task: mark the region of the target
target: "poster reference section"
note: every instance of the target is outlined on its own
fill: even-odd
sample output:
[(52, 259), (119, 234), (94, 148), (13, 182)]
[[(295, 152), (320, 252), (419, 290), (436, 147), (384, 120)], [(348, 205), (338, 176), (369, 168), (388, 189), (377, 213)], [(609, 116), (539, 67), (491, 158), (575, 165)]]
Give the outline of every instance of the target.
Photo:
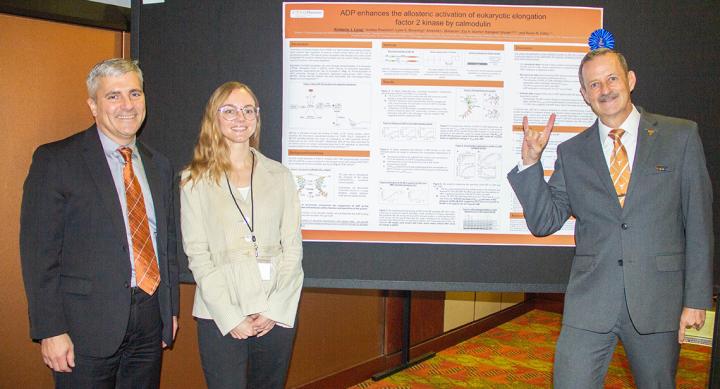
[(578, 65), (586, 52), (589, 33), (602, 26), (602, 8), (377, 3), (284, 3), (283, 124), (283, 162), (296, 176), (301, 201), (304, 239), (314, 241), (399, 242), (451, 244), (574, 245), (572, 218), (558, 233), (546, 238), (534, 238), (526, 228), (521, 207), (506, 180), (506, 173), (520, 161), (523, 115), (528, 115), (533, 129), (541, 130), (551, 112), (557, 113), (556, 127), (543, 157), (546, 178), (552, 174), (557, 144), (582, 131), (596, 119), (579, 94)]

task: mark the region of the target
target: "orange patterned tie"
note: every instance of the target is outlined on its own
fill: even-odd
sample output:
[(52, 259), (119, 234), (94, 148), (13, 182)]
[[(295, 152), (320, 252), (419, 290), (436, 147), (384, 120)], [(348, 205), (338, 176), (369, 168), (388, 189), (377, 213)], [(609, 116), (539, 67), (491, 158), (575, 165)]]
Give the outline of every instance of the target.
[(150, 234), (149, 225), (143, 194), (141, 188), (133, 170), (132, 159), (132, 149), (124, 146), (118, 149), (125, 161), (123, 172), (129, 225), (133, 250), (136, 280), (137, 286), (150, 295), (154, 293), (160, 281), (159, 270)]
[(610, 170), (611, 176), (621, 207), (623, 207), (628, 186), (629, 185), (631, 172), (627, 152), (621, 141), (621, 137), (626, 133), (623, 129), (612, 129), (608, 135), (614, 142), (614, 146), (611, 157), (610, 164)]

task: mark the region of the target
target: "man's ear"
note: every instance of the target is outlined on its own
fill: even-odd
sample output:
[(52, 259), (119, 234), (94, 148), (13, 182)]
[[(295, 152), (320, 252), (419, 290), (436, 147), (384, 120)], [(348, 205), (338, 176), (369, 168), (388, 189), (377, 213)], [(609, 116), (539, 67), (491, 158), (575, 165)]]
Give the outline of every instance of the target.
[(627, 75), (629, 88), (630, 92), (632, 92), (633, 91), (636, 84), (636, 76), (634, 72), (635, 71), (630, 70)]
[(97, 105), (96, 101), (92, 98), (88, 98), (86, 101), (90, 109), (93, 116), (96, 117), (97, 117)]

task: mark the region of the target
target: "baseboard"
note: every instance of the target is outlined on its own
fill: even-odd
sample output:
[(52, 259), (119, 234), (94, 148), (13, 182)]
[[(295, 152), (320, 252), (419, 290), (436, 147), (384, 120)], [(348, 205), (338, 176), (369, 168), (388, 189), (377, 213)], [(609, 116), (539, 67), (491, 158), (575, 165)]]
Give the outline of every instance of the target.
[[(410, 347), (410, 360), (427, 353), (440, 351), (457, 344), (522, 315), (536, 308), (534, 300), (527, 300), (479, 320), (447, 332), (437, 337)], [(296, 387), (298, 389), (345, 388), (359, 383), (368, 379), (374, 374), (387, 370), (400, 364), (402, 357), (400, 351), (392, 354), (380, 356), (346, 369)]]
[(558, 293), (537, 293), (532, 296), (532, 300), (534, 303), (534, 308), (550, 312), (562, 314), (564, 305), (564, 294)]

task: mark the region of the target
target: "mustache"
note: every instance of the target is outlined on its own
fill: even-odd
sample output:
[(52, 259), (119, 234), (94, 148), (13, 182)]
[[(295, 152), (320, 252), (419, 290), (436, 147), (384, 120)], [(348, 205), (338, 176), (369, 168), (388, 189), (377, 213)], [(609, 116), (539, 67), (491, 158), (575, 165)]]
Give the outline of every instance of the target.
[(607, 94), (606, 94), (598, 97), (598, 101), (602, 102), (606, 102), (613, 99), (617, 98), (619, 95), (619, 93), (617, 92), (612, 92)]

